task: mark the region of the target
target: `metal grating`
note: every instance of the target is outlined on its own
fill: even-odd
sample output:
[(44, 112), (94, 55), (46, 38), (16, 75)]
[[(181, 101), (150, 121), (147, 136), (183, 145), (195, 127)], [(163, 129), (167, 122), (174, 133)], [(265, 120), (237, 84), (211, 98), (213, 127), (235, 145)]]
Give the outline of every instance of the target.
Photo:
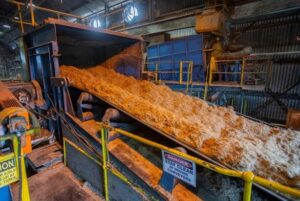
[[(300, 14), (295, 14), (293, 15), (283, 16), (271, 19), (263, 19), (259, 20), (233, 24), (231, 25), (231, 29), (234, 34), (238, 36), (237, 43), (252, 46), (254, 53), (281, 53), (276, 55), (269, 55), (273, 62), (273, 65), (269, 87), (270, 91), (277, 94), (278, 99), (283, 102), (288, 109), (300, 109), (300, 84), (299, 84), (287, 91), (286, 90), (300, 80), (300, 53), (300, 43), (297, 39), (300, 35)], [(270, 121), (285, 122), (286, 116), (286, 112), (276, 101), (272, 102), (254, 113), (252, 112), (257, 106), (272, 98), (268, 94), (263, 93), (259, 95), (245, 95), (244, 99), (248, 101), (248, 107), (245, 114), (250, 114), (257, 118)], [(236, 95), (232, 95), (236, 100), (240, 97)], [(285, 53), (289, 51), (289, 55)]]
[(18, 102), (14, 99), (5, 99), (7, 100), (2, 100), (4, 101), (0, 102), (1, 107), (4, 108), (15, 107), (19, 107), (20, 106)]

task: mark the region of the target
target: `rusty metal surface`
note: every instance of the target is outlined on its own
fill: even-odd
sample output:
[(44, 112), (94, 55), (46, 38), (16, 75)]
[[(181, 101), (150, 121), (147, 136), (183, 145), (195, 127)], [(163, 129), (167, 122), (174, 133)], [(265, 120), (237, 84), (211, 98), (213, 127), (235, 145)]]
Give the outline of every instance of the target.
[(79, 29), (87, 30), (96, 32), (103, 33), (120, 37), (122, 37), (130, 39), (138, 40), (143, 41), (143, 38), (139, 36), (130, 35), (118, 32), (112, 31), (105, 29), (99, 29), (95, 28), (85, 25), (81, 24), (77, 24), (65, 21), (65, 20), (51, 18), (47, 18), (49, 19), (45, 20), (46, 24), (50, 24), (66, 26)]
[(0, 94), (1, 92), (0, 99), (0, 105), (2, 109), (9, 107), (21, 107), (20, 103), (18, 101), (11, 91), (8, 88), (4, 83), (0, 82)]

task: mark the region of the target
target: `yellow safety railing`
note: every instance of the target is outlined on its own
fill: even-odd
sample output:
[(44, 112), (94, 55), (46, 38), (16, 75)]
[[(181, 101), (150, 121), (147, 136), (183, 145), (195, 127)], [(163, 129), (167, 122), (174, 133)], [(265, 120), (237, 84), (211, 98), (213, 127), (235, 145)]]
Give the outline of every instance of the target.
[[(186, 89), (188, 89), (189, 85), (191, 85), (193, 81), (192, 79), (193, 71), (193, 61), (179, 61), (179, 69), (177, 70), (172, 70), (168, 71), (164, 70), (160, 70), (159, 67), (160, 64), (172, 64), (172, 62), (152, 62), (144, 63), (147, 65), (152, 64), (150, 65), (155, 65), (155, 70), (153, 71), (143, 71), (143, 73), (147, 73), (151, 72), (152, 74), (154, 71), (154, 82), (158, 84), (162, 81), (168, 83), (168, 82), (172, 82), (174, 84), (180, 84), (180, 85), (184, 84), (186, 85)], [(159, 78), (159, 74), (178, 74), (179, 77), (178, 80), (174, 81), (166, 80), (160, 80)], [(183, 80), (183, 78), (186, 73), (187, 75), (186, 74), (187, 79), (185, 83)], [(184, 65), (187, 64), (187, 71), (184, 71)]]
[(243, 83), (245, 71), (244, 72), (245, 66), (246, 59), (244, 57), (242, 60), (242, 68), (241, 68), (242, 70), (238, 72), (225, 72), (219, 71), (219, 67), (218, 64), (221, 63), (223, 64), (228, 63), (232, 63), (237, 61), (241, 61), (241, 60), (218, 60), (214, 57), (213, 56), (210, 60), (209, 77), (209, 85), (213, 84), (213, 77), (215, 74), (219, 75), (223, 74), (230, 75), (228, 74), (235, 75), (239, 75), (240, 79), (240, 85), (244, 84)]
[[(22, 133), (18, 136), (18, 135), (14, 133), (12, 134), (7, 134), (3, 136), (0, 136), (0, 142), (7, 141), (12, 141), (13, 149), (13, 153), (5, 154), (0, 156), (0, 162), (2, 162), (10, 159), (14, 159), (16, 164), (17, 176), (17, 178), (13, 179), (6, 183), (10, 183), (21, 179), (20, 183), (21, 185), (21, 200), (24, 201), (30, 201), (30, 196), (27, 178), (25, 161), (24, 156), (25, 151), (26, 151), (25, 147), (21, 148), (21, 136), (30, 136), (38, 132), (40, 127), (37, 119), (32, 113), (28, 111), (24, 108), (18, 107), (8, 107), (10, 108), (6, 108), (0, 112), (0, 125), (2, 125), (3, 121), (7, 118), (11, 116), (16, 116), (20, 115), (23, 116), (25, 112), (26, 114), (27, 112), (30, 117), (30, 119), (33, 126), (33, 128), (27, 130)], [(28, 143), (27, 140), (26, 143)], [(31, 150), (31, 145), (30, 148)]]
[(243, 85), (244, 84), (245, 74), (245, 70), (246, 60), (247, 59), (243, 58), (242, 63), (242, 69), (241, 74), (240, 85)]
[[(250, 201), (252, 192), (252, 184), (255, 183), (270, 189), (272, 189), (285, 194), (298, 198), (300, 198), (300, 190), (292, 188), (264, 178), (254, 175), (253, 172), (247, 171), (243, 172), (241, 171), (233, 170), (221, 167), (200, 159), (184, 153), (177, 150), (141, 137), (120, 129), (112, 127), (99, 122), (96, 124), (100, 127), (101, 133), (104, 133), (104, 130), (107, 129), (112, 130), (120, 134), (145, 144), (171, 153), (183, 158), (194, 162), (198, 165), (220, 174), (232, 177), (240, 178), (244, 180), (244, 186), (243, 201)], [(106, 144), (104, 135), (102, 134), (102, 144)], [(106, 146), (104, 146), (103, 153), (107, 153)]]
[[(105, 130), (103, 127), (101, 130), (101, 139), (98, 141), (102, 144), (100, 145), (105, 144), (105, 146), (102, 150), (102, 163), (97, 159), (92, 156), (77, 145), (71, 141), (64, 137), (63, 140), (64, 163), (67, 167), (67, 150), (66, 146), (67, 144), (71, 146), (77, 150), (95, 163), (104, 169), (105, 167), (105, 174), (103, 171), (104, 188), (104, 192), (105, 200), (109, 201), (108, 181), (108, 176), (107, 172), (109, 171), (114, 175), (120, 179), (120, 180), (129, 185), (134, 187), (135, 190), (141, 194), (144, 195), (146, 194), (144, 190), (130, 181), (120, 172), (116, 169), (111, 166), (108, 160), (107, 139), (107, 134), (105, 134)], [(156, 200), (155, 198), (151, 197), (151, 200)], [(106, 161), (105, 163), (104, 165), (104, 161)]]
[[(18, 10), (19, 20), (11, 20), (12, 22), (19, 23), (20, 25), (21, 32), (24, 33), (24, 25), (27, 25), (36, 26), (37, 24), (35, 20), (35, 10), (38, 10), (50, 13), (57, 15), (58, 19), (61, 16), (74, 17), (72, 18), (80, 19), (84, 19), (84, 17), (68, 13), (47, 8), (38, 6), (33, 4), (32, 0), (30, 0), (28, 4), (23, 3), (23, 2), (12, 0), (5, 0), (9, 3), (11, 3), (17, 5)], [(21, 11), (21, 7), (28, 6), (29, 4), (30, 10), (31, 22), (29, 22), (23, 21), (23, 19)]]
[[(4, 156), (0, 156), (0, 162), (6, 161), (12, 159), (14, 159), (16, 166), (16, 173), (17, 177), (10, 181), (16, 181), (20, 179), (20, 175), (19, 173), (21, 172), (22, 175), (21, 180), (21, 200), (24, 201), (30, 201), (30, 196), (27, 178), (25, 161), (24, 159), (23, 150), (22, 148), (19, 150), (20, 145), (18, 144), (22, 142), (19, 142), (20, 138), (17, 135), (13, 134), (9, 134), (11, 135), (0, 136), (0, 142), (5, 141), (12, 141), (13, 149), (13, 153), (2, 155)], [(19, 157), (21, 160), (20, 159), (21, 164), (19, 164)], [(21, 171), (18, 169), (21, 168)], [(20, 156), (19, 154), (20, 151)]]
[[(214, 75), (237, 75), (240, 81), (238, 86), (244, 86), (245, 84), (245, 80), (246, 76), (257, 75), (266, 75), (266, 78), (264, 78), (265, 83), (270, 77), (269, 74), (271, 66), (272, 63), (267, 59), (244, 57), (242, 59), (238, 59), (218, 60), (213, 57), (211, 57), (210, 62), (208, 85), (213, 85), (215, 80), (214, 79)], [(237, 72), (232, 72), (220, 71), (219, 68), (219, 64), (229, 64), (234, 63), (236, 62), (241, 62), (241, 70)], [(258, 71), (252, 72), (248, 71), (248, 65), (250, 64), (254, 64), (250, 62), (257, 62), (259, 61), (264, 61), (265, 70), (263, 71)], [(227, 80), (224, 81), (228, 83), (233, 81), (231, 81), (227, 82)], [(255, 65), (259, 66), (257, 63)], [(235, 80), (234, 83), (236, 82)]]
[(107, 165), (107, 139), (107, 133), (105, 129), (101, 129), (101, 138), (102, 154), (102, 165), (104, 176), (104, 185), (105, 199), (108, 201), (109, 199), (108, 186), (108, 182)]

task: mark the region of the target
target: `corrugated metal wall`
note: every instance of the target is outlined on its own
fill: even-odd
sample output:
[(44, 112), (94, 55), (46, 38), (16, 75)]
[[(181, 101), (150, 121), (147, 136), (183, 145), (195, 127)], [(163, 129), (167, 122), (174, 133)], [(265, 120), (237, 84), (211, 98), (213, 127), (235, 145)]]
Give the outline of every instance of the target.
[(180, 29), (167, 32), (169, 35), (170, 33), (170, 38), (173, 39), (184, 37), (192, 35), (196, 35), (197, 34), (194, 27), (189, 28), (181, 29)]
[[(193, 61), (193, 69), (192, 76), (193, 81), (198, 81), (204, 82), (204, 73), (202, 63), (203, 36), (204, 35), (200, 34), (169, 41), (163, 43), (149, 46), (147, 49), (147, 64), (148, 62), (147, 69), (151, 71), (155, 71), (157, 66), (159, 72), (158, 75), (158, 79), (166, 80), (171, 81), (179, 81), (179, 70), (181, 61)], [(188, 72), (188, 62), (182, 63), (183, 72)], [(187, 80), (187, 73), (184, 73), (182, 78), (183, 82)]]
[[(286, 15), (282, 14), (282, 16), (280, 17), (249, 21), (241, 23), (237, 22), (231, 24), (231, 32), (236, 35), (238, 35), (237, 42), (246, 46), (252, 46), (254, 53), (293, 52), (300, 51), (300, 41), (297, 41), (297, 35), (300, 39), (300, 14)], [(278, 93), (276, 95), (283, 104), (290, 109), (300, 109), (300, 84), (291, 89), (285, 94), (285, 90), (300, 80), (300, 54), (285, 54), (283, 55), (268, 55), (267, 57), (272, 59), (273, 63), (272, 68), (271, 77), (269, 85), (269, 90), (274, 93)], [(251, 116), (268, 121), (284, 123), (286, 119), (286, 111), (275, 101), (266, 93), (259, 93), (251, 91), (247, 91), (242, 94), (230, 91), (227, 91), (226, 96), (227, 100), (233, 99), (232, 103), (236, 110)], [(172, 40), (173, 39), (197, 34), (193, 27), (168, 32)]]
[[(287, 108), (296, 109), (300, 109), (300, 83), (285, 93), (287, 89), (300, 80), (300, 54), (296, 54), (295, 52), (300, 50), (300, 41), (297, 41), (297, 36), (300, 37), (300, 14), (294, 15), (286, 16), (269, 19), (253, 21), (238, 24), (234, 24), (230, 27), (235, 34), (239, 34), (238, 41), (239, 43), (252, 46), (255, 53), (286, 52), (292, 52), (289, 54), (283, 55), (269, 56), (273, 59), (273, 64), (269, 89), (272, 92), (277, 93), (276, 97), (280, 97), (279, 99)], [(286, 111), (275, 101), (268, 101), (273, 99), (268, 94), (252, 95), (251, 92), (245, 94), (244, 99), (248, 106), (246, 109), (246, 114), (254, 116), (257, 118), (263, 119), (271, 121), (285, 122), (286, 116)], [(237, 99), (240, 97), (233, 94), (233, 98)], [(260, 105), (261, 105), (257, 111), (252, 111)], [(267, 101), (269, 104), (263, 104)]]

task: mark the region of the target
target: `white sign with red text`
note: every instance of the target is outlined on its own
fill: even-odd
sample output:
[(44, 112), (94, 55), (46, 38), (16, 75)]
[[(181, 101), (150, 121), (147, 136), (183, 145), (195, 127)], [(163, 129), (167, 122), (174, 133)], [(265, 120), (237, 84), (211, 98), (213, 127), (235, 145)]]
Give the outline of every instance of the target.
[(196, 187), (196, 166), (194, 162), (187, 160), (175, 155), (170, 153), (166, 151), (162, 151), (163, 165), (163, 170), (168, 173), (181, 180), (195, 187)]

